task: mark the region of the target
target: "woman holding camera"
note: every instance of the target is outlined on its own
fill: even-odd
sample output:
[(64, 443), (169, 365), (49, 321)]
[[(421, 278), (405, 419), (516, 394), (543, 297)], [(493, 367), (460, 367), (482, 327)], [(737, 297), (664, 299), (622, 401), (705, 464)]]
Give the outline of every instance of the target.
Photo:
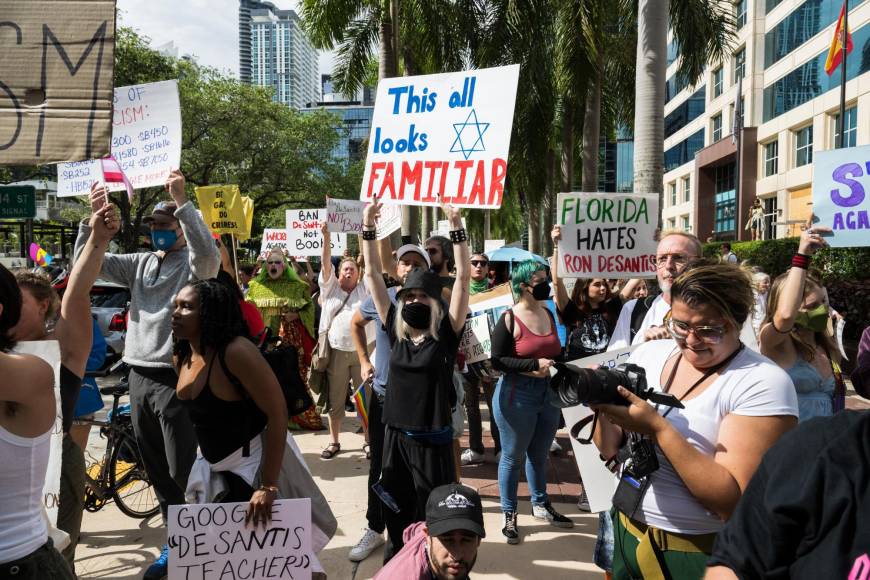
[(500, 435), (502, 448), (498, 471), (499, 492), (504, 519), (503, 534), (510, 545), (520, 542), (517, 521), (517, 493), (520, 466), (524, 463), (531, 496), (533, 517), (563, 528), (573, 527), (573, 521), (555, 511), (549, 501), (546, 489), (548, 452), (558, 427), (560, 413), (559, 408), (550, 403), (549, 370), (562, 352), (554, 317), (542, 302), (550, 297), (550, 285), (542, 265), (533, 259), (516, 265), (511, 275), (511, 282), (516, 304), (499, 319), (492, 336), (492, 363), (494, 368), (504, 373), (497, 384), (493, 399), (493, 410)]
[[(645, 369), (648, 387), (674, 396), (684, 408), (652, 405), (619, 386), (619, 392), (628, 405), (597, 405), (599, 417), (593, 438), (603, 457), (614, 459), (621, 450), (622, 474), (614, 500), (614, 578), (651, 577), (702, 578), (715, 536), (732, 512), (764, 453), (782, 434), (796, 424), (797, 402), (789, 377), (771, 361), (742, 345), (739, 339), (741, 327), (751, 312), (753, 299), (749, 275), (736, 266), (701, 261), (680, 275), (671, 287), (672, 308), (664, 323), (673, 340), (650, 341), (638, 347), (627, 360)], [(644, 449), (659, 463), (641, 470)]]

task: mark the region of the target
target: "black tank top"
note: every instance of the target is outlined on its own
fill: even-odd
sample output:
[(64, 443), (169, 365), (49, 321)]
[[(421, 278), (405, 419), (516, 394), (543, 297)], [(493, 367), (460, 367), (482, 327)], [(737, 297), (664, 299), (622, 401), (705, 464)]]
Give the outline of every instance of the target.
[[(266, 417), (249, 396), (237, 401), (229, 401), (218, 398), (210, 389), (210, 377), (213, 364), (219, 354), (215, 353), (210, 361), (205, 385), (197, 397), (191, 400), (181, 400), (187, 408), (197, 434), (200, 450), (204, 458), (210, 463), (217, 463), (241, 448), (255, 436), (262, 432), (267, 422)], [(227, 369), (225, 373), (233, 385), (244, 392), (242, 385)]]

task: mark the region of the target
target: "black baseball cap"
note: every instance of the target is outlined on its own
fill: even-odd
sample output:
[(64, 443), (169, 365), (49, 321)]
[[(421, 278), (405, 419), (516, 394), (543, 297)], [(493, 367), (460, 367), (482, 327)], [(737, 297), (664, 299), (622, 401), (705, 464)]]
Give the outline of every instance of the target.
[(430, 270), (425, 270), (421, 268), (414, 268), (407, 275), (401, 290), (396, 297), (400, 298), (405, 291), (415, 289), (423, 290), (428, 296), (434, 300), (441, 300), (441, 291), (442, 287), (440, 279), (438, 275)]
[(438, 536), (456, 530), (465, 530), (475, 534), (481, 538), (485, 538), (485, 533), (481, 500), (479, 494), (469, 487), (454, 483), (440, 486), (432, 490), (428, 498), (426, 506), (426, 524), (430, 536)]

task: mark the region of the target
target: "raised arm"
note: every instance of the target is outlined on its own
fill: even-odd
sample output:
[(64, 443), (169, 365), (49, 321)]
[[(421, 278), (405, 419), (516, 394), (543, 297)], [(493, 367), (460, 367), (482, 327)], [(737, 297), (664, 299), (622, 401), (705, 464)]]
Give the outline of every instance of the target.
[[(117, 255), (104, 253), (100, 272), (97, 273), (102, 279), (119, 284), (128, 288), (132, 287), (135, 279), (140, 253)], [(74, 245), (73, 262), (77, 261), (88, 242), (92, 232), (89, 220), (82, 220), (79, 226), (79, 231)], [(95, 182), (92, 187), (89, 197), (92, 215), (98, 211), (106, 205), (107, 195), (106, 189)]]
[(189, 263), (193, 276), (197, 279), (209, 279), (215, 277), (221, 268), (221, 256), (205, 223), (193, 204), (189, 202), (185, 189), (185, 179), (180, 170), (173, 170), (168, 177), (165, 187), (176, 204), (177, 208), (174, 215), (178, 220), (186, 241), (189, 252)]
[(383, 273), (385, 273), (393, 279), (397, 279), (397, 261), (394, 256), (389, 236), (381, 240), (378, 240), (378, 249), (381, 259)]
[[(470, 278), (470, 257), (467, 239), (458, 243), (453, 243), (456, 266), (456, 277), (450, 299), (449, 310), (451, 325), (457, 334), (463, 330), (468, 312), (468, 307), (470, 294), (469, 290)], [(449, 219), (451, 231), (463, 230), (460, 210), (450, 205), (444, 205), (443, 210)]]
[[(765, 324), (760, 333), (760, 344), (763, 354), (768, 355), (774, 349), (788, 339), (803, 300), (804, 286), (807, 276), (807, 269), (793, 266), (789, 270), (781, 291), (777, 310), (773, 313), (772, 324)], [(832, 231), (828, 228), (818, 227), (809, 227), (802, 232), (799, 244), (798, 254), (810, 257), (819, 249), (828, 245), (820, 234)]]
[(555, 303), (559, 312), (564, 311), (570, 299), (568, 295), (567, 290), (559, 274), (559, 254), (558, 245), (561, 238), (561, 227), (558, 225), (554, 225), (551, 231), (551, 236), (553, 243), (553, 255), (551, 273), (555, 290)]
[[(84, 375), (93, 340), (93, 329), (90, 306), (90, 291), (101, 270), (104, 256), (110, 241), (120, 228), (120, 222), (113, 205), (107, 204), (101, 206), (90, 218), (90, 234), (72, 268), (62, 302), (60, 315), (55, 332), (59, 340), (62, 364), (79, 377)], [(93, 188), (98, 192), (102, 190), (105, 195), (105, 188), (101, 186)]]
[(634, 298), (633, 297), (638, 285), (644, 280), (640, 278), (632, 278), (625, 283), (620, 290), (619, 295), (620, 300), (623, 304)]
[[(365, 236), (371, 234), (365, 234), (360, 238), (365, 262), (367, 266), (365, 270), (365, 277), (366, 287), (369, 291), (379, 316), (382, 321), (386, 322), (391, 304), (382, 273), (382, 265), (376, 240), (366, 240)], [(363, 227), (363, 232), (374, 232), (382, 205), (379, 201), (368, 205), (364, 208)]]
[(321, 227), (321, 230), (323, 238), (323, 245), (321, 253), (321, 275), (323, 283), (327, 283), (333, 274), (333, 271), (331, 259), (331, 235), (326, 221), (324, 221)]

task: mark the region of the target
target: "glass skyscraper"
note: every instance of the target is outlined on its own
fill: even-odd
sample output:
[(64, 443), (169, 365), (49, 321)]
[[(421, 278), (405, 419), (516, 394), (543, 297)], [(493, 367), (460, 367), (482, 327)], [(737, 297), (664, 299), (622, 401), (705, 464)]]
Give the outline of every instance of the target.
[(270, 87), (274, 90), (273, 99), (298, 110), (320, 101), (320, 79), (317, 52), (310, 43), (302, 30), (299, 18), (293, 10), (278, 10), (273, 3), (254, 0), (240, 0), (239, 15), (240, 80), (258, 85)]

